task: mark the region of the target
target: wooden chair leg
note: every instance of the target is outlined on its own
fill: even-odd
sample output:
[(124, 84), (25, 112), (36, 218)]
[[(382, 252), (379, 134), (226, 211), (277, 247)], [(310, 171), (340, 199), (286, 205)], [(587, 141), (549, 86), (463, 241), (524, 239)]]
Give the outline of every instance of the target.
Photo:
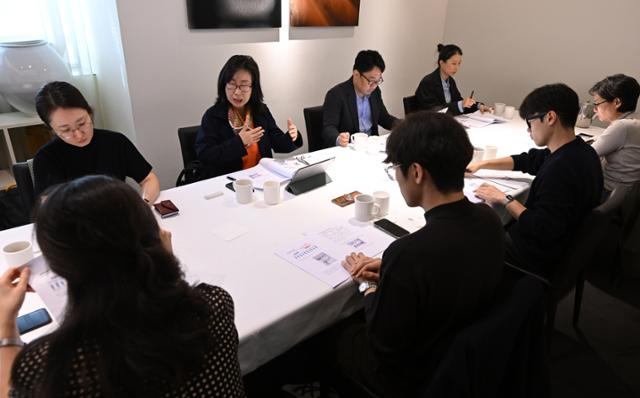
[(575, 290), (574, 304), (573, 317), (573, 327), (576, 328), (578, 324), (580, 315), (582, 298), (583, 298), (584, 284), (585, 279), (584, 278), (584, 271), (578, 275)]

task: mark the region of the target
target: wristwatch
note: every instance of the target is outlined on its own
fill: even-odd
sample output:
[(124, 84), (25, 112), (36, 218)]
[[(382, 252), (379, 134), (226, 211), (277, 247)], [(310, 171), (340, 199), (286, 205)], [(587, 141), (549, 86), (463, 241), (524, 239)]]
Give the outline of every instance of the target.
[(507, 194), (505, 197), (505, 199), (503, 201), (503, 205), (506, 206), (510, 203), (516, 199), (511, 195)]
[(368, 289), (373, 288), (377, 288), (377, 284), (374, 282), (368, 281), (364, 281), (360, 283), (358, 289), (360, 293), (364, 294)]
[(17, 338), (4, 338), (0, 339), (0, 347), (13, 346), (21, 347), (25, 345), (25, 344), (21, 339), (16, 337)]

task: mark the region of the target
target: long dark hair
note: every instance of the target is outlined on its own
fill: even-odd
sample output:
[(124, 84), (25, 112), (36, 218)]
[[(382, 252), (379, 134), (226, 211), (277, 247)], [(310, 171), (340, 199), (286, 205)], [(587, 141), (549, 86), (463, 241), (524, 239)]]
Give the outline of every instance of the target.
[[(162, 244), (158, 225), (149, 207), (130, 186), (120, 181), (106, 176), (87, 176), (53, 188), (35, 213), (35, 227), (38, 242), (51, 269), (67, 281), (68, 298), (66, 315), (59, 328), (48, 336), (49, 349), (42, 391), (43, 396), (60, 396), (66, 385), (79, 347), (90, 347), (83, 352), (85, 359), (96, 363), (100, 387), (105, 396), (158, 396), (161, 392), (180, 384), (200, 365), (205, 352), (214, 348), (206, 333), (208, 308), (202, 298), (185, 280), (177, 259)], [(82, 384), (77, 381), (74, 387), (81, 388)]]
[(61, 108), (67, 109), (74, 108), (80, 108), (86, 110), (90, 116), (93, 116), (93, 111), (81, 92), (75, 87), (69, 83), (61, 81), (55, 81), (46, 84), (38, 91), (35, 97), (35, 102), (36, 110), (40, 118), (47, 127), (51, 130), (50, 121), (50, 116), (56, 109)]
[(250, 110), (255, 113), (260, 113), (264, 110), (263, 95), (260, 82), (260, 74), (258, 66), (254, 59), (250, 56), (246, 55), (234, 55), (227, 61), (220, 72), (218, 79), (218, 96), (216, 101), (216, 105), (230, 106), (226, 94), (226, 84), (231, 81), (235, 73), (240, 70), (246, 70), (251, 74), (252, 80), (252, 92), (249, 100), (247, 104)]

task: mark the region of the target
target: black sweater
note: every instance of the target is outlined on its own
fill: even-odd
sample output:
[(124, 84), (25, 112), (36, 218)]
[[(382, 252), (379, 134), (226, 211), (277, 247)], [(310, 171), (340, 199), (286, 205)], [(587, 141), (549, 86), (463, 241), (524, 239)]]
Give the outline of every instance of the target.
[(532, 149), (527, 153), (512, 156), (515, 170), (535, 175), (525, 204), (526, 210), (520, 215), (519, 220), (508, 227), (508, 232), (516, 249), (529, 262), (525, 265), (528, 271), (546, 278), (550, 277), (554, 263), (558, 261), (581, 222), (590, 210), (598, 205), (603, 187), (603, 179), (601, 165), (595, 150), (581, 139), (577, 138), (559, 148), (553, 154), (547, 149)]
[(504, 250), (504, 233), (500, 220), (492, 209), (483, 204), (472, 204), (466, 199), (439, 206), (425, 213), (426, 226), (415, 232), (392, 243), (384, 253), (381, 266), (381, 277), (377, 292), (365, 296), (365, 309), (368, 333), (372, 350), (381, 364), (380, 376), (389, 389), (398, 391), (398, 396), (413, 396), (419, 385), (424, 382), (443, 354), (457, 331), (479, 316), (490, 304), (502, 271)]

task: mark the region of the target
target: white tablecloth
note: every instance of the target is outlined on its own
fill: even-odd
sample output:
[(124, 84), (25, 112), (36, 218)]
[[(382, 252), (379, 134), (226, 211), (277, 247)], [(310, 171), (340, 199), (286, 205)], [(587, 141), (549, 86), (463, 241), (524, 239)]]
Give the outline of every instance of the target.
[[(275, 250), (300, 238), (302, 233), (336, 223), (353, 222), (354, 206), (341, 208), (330, 202), (337, 196), (357, 190), (365, 194), (382, 189), (391, 193), (389, 219), (412, 231), (424, 226), (423, 209), (406, 207), (396, 182), (390, 180), (384, 171), (384, 154), (374, 150), (362, 152), (347, 148), (331, 148), (309, 155), (318, 158), (335, 155), (336, 160), (329, 170), (333, 183), (296, 197), (285, 193), (283, 202), (275, 206), (265, 205), (261, 192), (256, 192), (254, 203), (239, 206), (234, 199), (234, 193), (224, 187), (228, 180), (221, 177), (163, 191), (159, 199), (171, 199), (180, 209), (180, 216), (158, 220), (162, 227), (172, 231), (174, 252), (181, 262), (188, 280), (193, 283), (202, 282), (222, 286), (232, 295), (235, 305), (235, 321), (240, 339), (239, 357), (242, 371), (246, 374), (305, 339), (357, 310), (362, 302), (351, 281), (333, 289), (273, 254)], [(533, 146), (524, 122), (516, 117), (514, 121), (468, 130), (474, 146), (497, 145), (499, 157), (521, 152)], [(31, 225), (0, 232), (0, 244), (31, 238)], [(221, 223), (248, 231), (243, 235), (231, 241), (223, 240), (213, 232)], [(44, 306), (36, 294), (29, 294), (20, 313), (26, 313)], [(23, 338), (29, 341), (54, 329), (55, 324), (27, 333)], [(204, 195), (222, 190), (223, 197), (206, 200)], [(513, 177), (528, 177), (521, 173), (506, 172)], [(504, 209), (496, 208), (505, 220)], [(0, 259), (0, 269), (4, 269), (4, 259)], [(494, 172), (482, 172), (494, 176)]]

